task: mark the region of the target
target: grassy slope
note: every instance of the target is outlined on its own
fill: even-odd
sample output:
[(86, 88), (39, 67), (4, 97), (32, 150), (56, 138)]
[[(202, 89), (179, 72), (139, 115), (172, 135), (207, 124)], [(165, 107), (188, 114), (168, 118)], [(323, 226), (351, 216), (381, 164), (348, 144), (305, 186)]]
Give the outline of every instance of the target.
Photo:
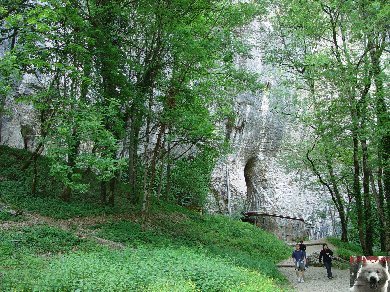
[(355, 243), (348, 243), (342, 242), (339, 238), (331, 237), (330, 237), (326, 239), (337, 248), (337, 252), (338, 256), (348, 261), (349, 261), (351, 255), (352, 256), (358, 256), (363, 255), (362, 249), (360, 245)]
[[(8, 290), (12, 287), (17, 291), (36, 289), (40, 291), (51, 290), (68, 291), (77, 289), (99, 291), (231, 291), (279, 291), (286, 282), (276, 269), (275, 263), (289, 256), (289, 248), (272, 235), (245, 223), (234, 221), (222, 216), (202, 216), (178, 207), (165, 204), (155, 204), (148, 220), (142, 226), (137, 213), (126, 207), (109, 209), (93, 202), (93, 195), (75, 198), (74, 202), (66, 204), (48, 195), (56, 183), (49, 181), (44, 159), (40, 162), (41, 182), (41, 195), (33, 199), (28, 191), (30, 182), (28, 172), (22, 175), (18, 169), (28, 153), (0, 147), (0, 200), (15, 208), (37, 212), (55, 218), (67, 218), (98, 215), (110, 213), (106, 222), (88, 226), (91, 233), (100, 238), (122, 243), (125, 248), (115, 249), (103, 246), (90, 239), (76, 236), (78, 230), (63, 230), (56, 227), (44, 225), (19, 225), (7, 230), (0, 230), (0, 270), (1, 274), (0, 290)], [(119, 213), (130, 214), (127, 220), (117, 218)], [(13, 219), (3, 215), (0, 219), (3, 223)]]
[[(347, 243), (343, 242), (338, 238), (333, 237), (329, 237), (327, 240), (334, 245), (337, 249), (337, 253), (339, 256), (347, 261), (349, 261), (351, 256), (359, 256), (363, 255), (363, 251), (359, 243), (353, 242), (349, 242)], [(374, 247), (374, 256), (386, 256), (386, 253), (378, 250), (378, 247)]]

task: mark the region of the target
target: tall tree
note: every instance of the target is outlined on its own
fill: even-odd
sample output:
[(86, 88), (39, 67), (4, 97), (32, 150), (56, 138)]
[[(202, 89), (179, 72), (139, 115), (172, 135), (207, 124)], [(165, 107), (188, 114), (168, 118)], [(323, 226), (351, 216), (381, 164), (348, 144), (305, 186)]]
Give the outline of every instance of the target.
[[(271, 60), (293, 70), (292, 74), (305, 82), (306, 91), (300, 99), (308, 101), (304, 104), (310, 106), (300, 111), (298, 115), (303, 123), (311, 127), (316, 146), (320, 140), (328, 151), (322, 153), (322, 159), (315, 160), (306, 154), (312, 168), (322, 184), (326, 185), (332, 196), (343, 190), (345, 199), (351, 190), (355, 202), (357, 215), (357, 227), (359, 231), (359, 240), (366, 255), (372, 254), (374, 241), (372, 227), (375, 221), (372, 204), (374, 200), (370, 186), (370, 175), (378, 160), (370, 158), (375, 152), (370, 147), (377, 144), (378, 138), (373, 128), (375, 118), (371, 110), (374, 99), (372, 92), (373, 80), (375, 80), (373, 67), (369, 57), (374, 49), (372, 38), (379, 40), (386, 29), (382, 24), (388, 17), (388, 4), (382, 1), (306, 1), (277, 1), (275, 5), (276, 9), (274, 27), (280, 46), (270, 53)], [(351, 185), (341, 189), (337, 185), (334, 169), (339, 169), (350, 178)], [(337, 162), (332, 159), (340, 155), (340, 141), (347, 150), (342, 152), (351, 158)], [(338, 207), (339, 203), (334, 199), (335, 206), (339, 211), (339, 216), (342, 222), (344, 216)], [(377, 206), (382, 206), (383, 199), (379, 195)], [(348, 168), (354, 171), (348, 173)], [(346, 239), (343, 231), (343, 239)], [(370, 21), (369, 17), (375, 19)]]

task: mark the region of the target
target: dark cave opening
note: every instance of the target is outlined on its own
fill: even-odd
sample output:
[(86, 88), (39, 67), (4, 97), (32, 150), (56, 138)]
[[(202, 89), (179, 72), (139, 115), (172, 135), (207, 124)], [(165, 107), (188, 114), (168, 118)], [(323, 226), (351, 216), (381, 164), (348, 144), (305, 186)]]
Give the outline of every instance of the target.
[(255, 194), (255, 189), (253, 179), (255, 174), (255, 170), (256, 158), (252, 156), (247, 162), (244, 168), (244, 174), (247, 190), (247, 197), (246, 208), (247, 210), (251, 210), (256, 207)]

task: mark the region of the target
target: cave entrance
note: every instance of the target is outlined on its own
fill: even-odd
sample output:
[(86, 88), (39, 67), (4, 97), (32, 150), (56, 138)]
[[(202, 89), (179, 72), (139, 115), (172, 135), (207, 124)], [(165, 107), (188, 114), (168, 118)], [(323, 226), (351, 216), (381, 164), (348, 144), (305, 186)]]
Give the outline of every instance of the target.
[(255, 210), (257, 205), (256, 201), (255, 190), (254, 180), (255, 172), (256, 158), (252, 157), (247, 162), (244, 168), (244, 174), (247, 190), (247, 203), (246, 201), (247, 210)]

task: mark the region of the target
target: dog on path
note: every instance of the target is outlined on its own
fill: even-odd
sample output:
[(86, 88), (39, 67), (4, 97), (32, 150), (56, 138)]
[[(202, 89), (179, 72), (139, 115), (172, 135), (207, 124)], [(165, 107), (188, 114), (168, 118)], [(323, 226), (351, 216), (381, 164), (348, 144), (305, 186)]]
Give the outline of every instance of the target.
[(357, 274), (357, 276), (353, 286), (350, 289), (350, 291), (359, 292), (388, 292), (388, 288), (389, 284), (390, 276), (388, 269), (388, 265), (385, 256), (381, 260), (380, 256), (377, 261), (370, 261), (365, 259), (362, 261), (362, 265)]

